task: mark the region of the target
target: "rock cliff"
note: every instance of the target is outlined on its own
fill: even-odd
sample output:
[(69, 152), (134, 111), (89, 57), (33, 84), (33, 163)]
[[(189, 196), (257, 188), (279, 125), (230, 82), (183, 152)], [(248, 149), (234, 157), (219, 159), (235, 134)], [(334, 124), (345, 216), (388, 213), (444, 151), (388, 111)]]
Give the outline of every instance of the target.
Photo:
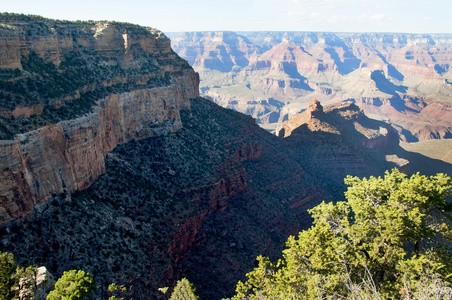
[(0, 164), (2, 168), (0, 194), (2, 198), (0, 210), (0, 222), (21, 217), (31, 210), (33, 206), (46, 201), (49, 196), (65, 191), (70, 192), (88, 187), (97, 177), (105, 172), (105, 156), (118, 145), (136, 139), (140, 139), (169, 133), (180, 129), (182, 125), (180, 120), (179, 109), (189, 109), (189, 99), (197, 96), (197, 76), (190, 71), (184, 76), (173, 79), (170, 86), (151, 89), (136, 90), (127, 93), (113, 94), (98, 101), (99, 105), (93, 108), (94, 112), (82, 117), (46, 126), (24, 134), (18, 134), (14, 140), (4, 140), (0, 142)]
[[(304, 167), (308, 173), (318, 172), (327, 178), (328, 186), (323, 186), (323, 189), (340, 191), (343, 187), (341, 182), (336, 178), (343, 178), (349, 174), (360, 176), (367, 176), (380, 173), (384, 170), (396, 167), (405, 173), (410, 173), (409, 162), (400, 149), (398, 136), (396, 132), (388, 123), (368, 118), (360, 108), (350, 101), (322, 106), (319, 101), (314, 99), (310, 102), (308, 107), (305, 111), (290, 118), (283, 123), (278, 135), (283, 138), (288, 151), (294, 158), (305, 162)], [(396, 156), (396, 151), (400, 156)]]
[(165, 37), (163, 33), (155, 29), (142, 27), (131, 24), (104, 21), (98, 22), (70, 22), (47, 19), (36, 16), (27, 16), (4, 13), (1, 17), (0, 33), (2, 37), (0, 41), (2, 57), (0, 68), (23, 69), (22, 59), (28, 56), (31, 50), (40, 57), (57, 65), (64, 61), (67, 52), (74, 51), (79, 47), (83, 47), (87, 51), (93, 51), (111, 58), (120, 58), (121, 64), (130, 67), (138, 62), (134, 61), (133, 48), (138, 47), (143, 51), (149, 54), (168, 54), (172, 52), (169, 39)]
[(293, 139), (312, 139), (311, 133), (320, 133), (328, 135), (341, 142), (346, 139), (348, 144), (358, 144), (371, 149), (384, 152), (392, 150), (399, 145), (398, 137), (395, 131), (389, 124), (368, 118), (360, 108), (351, 102), (344, 102), (337, 104), (331, 104), (323, 107), (318, 100), (313, 99), (310, 103), (307, 109), (302, 113), (296, 115), (283, 123), (278, 135), (282, 137), (288, 137), (292, 136)]
[[(59, 98), (48, 98), (33, 91), (34, 97), (43, 100), (39, 105), (27, 106), (26, 100), (14, 102), (10, 117), (4, 109), (3, 124), (17, 120), (25, 122), (36, 114), (42, 114), (43, 110), (63, 110), (88, 92), (99, 96), (81, 116), (42, 126), (34, 130), (16, 134), (13, 139), (0, 141), (0, 163), (2, 170), (0, 177), (0, 223), (26, 215), (34, 206), (44, 202), (52, 195), (87, 188), (97, 177), (105, 172), (105, 156), (118, 145), (131, 141), (170, 133), (182, 128), (179, 110), (190, 109), (189, 98), (197, 98), (199, 81), (197, 74), (184, 66), (172, 52), (169, 39), (156, 30), (137, 27), (133, 25), (107, 23), (79, 23), (59, 22), (45, 19), (29, 20), (23, 16), (8, 16), (13, 19), (1, 20), (0, 52), (4, 53), (0, 68), (18, 68), (17, 76), (9, 79), (7, 83), (29, 80), (45, 70), (24, 70), (23, 66), (30, 57), (30, 53), (37, 55), (45, 67), (52, 69), (64, 64), (74, 69), (75, 65), (68, 61), (69, 55), (85, 62), (96, 56), (97, 61), (110, 64), (121, 70), (122, 76), (115, 76), (109, 73), (111, 66), (103, 66), (104, 72), (90, 87), (73, 85), (67, 89), (67, 94), (75, 93), (78, 97), (68, 97), (63, 101)], [(136, 76), (141, 64), (152, 63), (154, 72)], [(4, 83), (2, 92), (7, 95), (14, 94), (9, 85)], [(149, 80), (160, 76), (168, 80), (156, 85)], [(120, 85), (116, 90), (97, 93), (98, 89)], [(56, 69), (67, 77), (74, 74), (65, 69)], [(81, 57), (83, 51), (90, 53), (86, 59)], [(19, 99), (24, 94), (16, 92), (13, 96)], [(99, 71), (100, 67), (93, 65), (92, 70)], [(51, 123), (56, 118), (48, 118), (46, 123)], [(58, 84), (58, 78), (52, 78)]]
[(171, 80), (193, 71), (185, 60), (180, 59), (171, 49), (170, 40), (160, 31), (131, 24), (112, 22), (71, 22), (51, 20), (33, 16), (27, 16), (4, 13), (0, 15), (0, 50), (2, 59), (0, 66), (0, 139), (12, 139), (16, 133), (24, 133), (46, 125), (55, 124), (59, 121), (74, 119), (90, 112), (97, 101), (110, 95), (137, 90), (171, 85)]

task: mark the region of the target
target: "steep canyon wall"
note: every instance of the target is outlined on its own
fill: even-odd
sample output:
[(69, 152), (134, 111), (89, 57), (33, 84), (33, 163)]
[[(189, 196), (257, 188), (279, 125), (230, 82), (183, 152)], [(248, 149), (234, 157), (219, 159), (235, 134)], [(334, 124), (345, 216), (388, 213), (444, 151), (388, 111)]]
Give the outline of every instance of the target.
[[(45, 202), (49, 196), (61, 193), (68, 193), (88, 187), (97, 177), (105, 172), (105, 155), (118, 145), (133, 140), (162, 135), (179, 130), (182, 126), (179, 111), (190, 108), (189, 99), (199, 97), (199, 76), (171, 50), (170, 40), (157, 30), (128, 24), (102, 22), (98, 23), (71, 23), (23, 16), (3, 15), (0, 19), (0, 69), (4, 69), (3, 78), (10, 77), (2, 82), (2, 95), (12, 100), (5, 104), (10, 105), (11, 117), (3, 104), (2, 125), (16, 121), (28, 123), (29, 118), (46, 110), (59, 111), (68, 104), (75, 104), (84, 93), (95, 94), (99, 97), (87, 113), (79, 113), (76, 118), (63, 118), (58, 122), (39, 126), (34, 130), (26, 132), (19, 130), (12, 139), (0, 140), (0, 223), (25, 216), (35, 205)], [(21, 86), (14, 94), (13, 83), (23, 80), (42, 82), (41, 70), (24, 70), (23, 66), (32, 54), (36, 54), (42, 66), (75, 83), (67, 90), (65, 101), (31, 89), (27, 90), (39, 103), (31, 106), (26, 99), (19, 102)], [(83, 82), (74, 77), (67, 66), (76, 69), (77, 65), (68, 61), (68, 57), (75, 58), (97, 76)], [(12, 68), (17, 76), (11, 78)], [(74, 98), (67, 95), (79, 95)], [(160, 79), (156, 82), (149, 79)]]
[(32, 209), (34, 205), (44, 202), (49, 196), (65, 191), (70, 192), (88, 187), (95, 179), (105, 171), (105, 155), (119, 144), (126, 143), (133, 139), (140, 139), (173, 132), (181, 128), (179, 109), (189, 109), (189, 99), (197, 96), (197, 75), (191, 72), (174, 79), (170, 86), (144, 90), (137, 90), (112, 96), (99, 100), (99, 106), (95, 107), (93, 112), (77, 119), (59, 122), (58, 124), (46, 126), (24, 134), (17, 135), (14, 140), (0, 140), (0, 163), (2, 167), (0, 193), (1, 197), (0, 222), (20, 217)]

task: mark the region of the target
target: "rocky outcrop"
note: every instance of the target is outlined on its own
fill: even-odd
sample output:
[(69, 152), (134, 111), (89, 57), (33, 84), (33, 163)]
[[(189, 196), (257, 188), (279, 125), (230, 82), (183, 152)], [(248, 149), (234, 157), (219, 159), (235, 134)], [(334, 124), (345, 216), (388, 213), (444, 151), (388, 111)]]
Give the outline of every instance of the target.
[[(171, 284), (185, 275), (195, 283), (203, 299), (229, 298), (237, 281), (252, 268), (257, 255), (275, 256), (280, 254), (288, 235), (312, 225), (306, 211), (323, 201), (339, 200), (343, 195), (343, 179), (345, 175), (365, 176), (382, 174), (383, 163), (350, 132), (360, 125), (367, 139), (380, 132), (381, 123), (369, 128), (362, 110), (349, 102), (330, 108), (314, 101), (308, 120), (317, 127), (317, 132), (303, 129), (306, 139), (301, 142), (294, 140), (295, 133), (285, 139), (279, 138), (258, 127), (252, 118), (220, 107), (210, 101), (200, 98), (185, 102), (187, 98), (197, 94), (197, 76), (191, 71), (181, 74), (180, 70), (170, 74), (171, 85), (111, 94), (98, 100), (96, 108), (81, 118), (63, 121), (17, 137), (7, 143), (13, 156), (5, 178), (13, 186), (24, 186), (11, 190), (11, 195), (31, 200), (9, 210), (20, 214), (36, 205), (35, 196), (43, 190), (56, 191), (56, 195), (36, 206), (29, 218), (0, 227), (0, 246), (2, 251), (13, 252), (23, 266), (31, 261), (45, 264), (58, 277), (67, 269), (82, 269), (93, 274), (100, 287), (92, 297), (99, 299), (108, 298), (104, 283), (116, 282), (130, 287), (124, 297), (138, 299), (157, 299), (162, 297), (157, 288)], [(339, 139), (317, 138), (327, 124), (331, 132), (325, 134)], [(168, 70), (177, 70), (168, 59), (162, 65)], [(83, 190), (68, 194), (71, 189), (87, 187)], [(60, 183), (55, 189), (49, 183)], [(114, 58), (117, 52), (106, 53)], [(115, 148), (104, 157), (106, 150)], [(48, 162), (51, 156), (57, 163)], [(104, 175), (93, 179), (104, 170)], [(164, 134), (176, 130), (175, 134)]]
[(182, 259), (186, 257), (190, 251), (192, 249), (200, 245), (203, 239), (198, 234), (202, 228), (202, 222), (205, 216), (205, 213), (199, 214), (189, 220), (185, 223), (180, 226), (171, 236), (172, 240), (168, 248), (168, 252), (171, 254), (173, 263), (178, 263)]
[(41, 114), (43, 110), (43, 105), (41, 104), (37, 104), (39, 105), (36, 105), (28, 107), (18, 107), (12, 112), (12, 116), (15, 118), (24, 117), (24, 118), (28, 118), (31, 116), (35, 115), (39, 115)]
[(53, 289), (55, 284), (55, 280), (52, 274), (48, 271), (46, 267), (33, 268), (27, 268), (27, 272), (24, 272), (21, 277), (17, 278), (19, 283), (13, 287), (14, 292), (16, 292), (19, 299), (27, 299), (44, 300), (51, 289)]
[[(59, 276), (66, 270), (82, 268), (93, 275), (98, 283), (111, 282), (132, 286), (129, 297), (139, 299), (158, 299), (157, 287), (170, 286), (181, 277), (189, 276), (197, 285), (201, 283), (213, 288), (200, 287), (207, 299), (227, 298), (239, 278), (252, 268), (255, 257), (263, 253), (280, 253), (288, 234), (295, 233), (310, 222), (306, 216), (306, 209), (332, 197), (321, 188), (314, 185), (310, 175), (284, 151), (280, 139), (258, 127), (252, 118), (220, 107), (208, 100), (197, 98), (190, 102), (191, 111), (181, 110), (182, 128), (173, 134), (162, 135), (121, 144), (106, 156), (104, 176), (99, 176), (87, 189), (70, 194), (61, 192), (35, 208), (29, 217), (10, 223), (7, 231), (0, 225), (0, 249), (12, 252), (22, 265), (30, 264), (30, 257), (36, 264), (48, 266), (54, 275)], [(108, 298), (99, 288), (94, 297), (99, 299)]]
[(336, 140), (341, 142), (346, 139), (353, 143), (360, 143), (362, 146), (383, 152), (392, 149), (399, 144), (397, 134), (390, 125), (380, 121), (370, 119), (365, 116), (361, 109), (351, 102), (345, 102), (338, 104), (333, 104), (323, 107), (318, 100), (314, 99), (310, 103), (308, 107), (304, 112), (294, 116), (283, 123), (278, 135), (281, 137), (288, 137), (292, 136), (299, 139), (301, 135), (305, 139), (316, 140), (309, 136), (309, 132), (321, 134), (326, 138), (328, 136), (336, 136)]
[[(388, 168), (397, 167), (403, 171), (408, 172), (408, 161), (398, 157), (394, 154), (399, 144), (397, 133), (389, 124), (368, 118), (359, 107), (350, 102), (322, 106), (318, 100), (312, 100), (305, 112), (295, 115), (283, 124), (279, 133), (279, 137), (285, 137), (295, 155), (306, 156), (306, 152), (316, 152), (313, 156), (315, 168), (321, 168), (337, 172), (337, 176), (345, 176), (351, 174), (358, 176), (366, 176), (379, 168)], [(373, 157), (374, 161), (365, 159), (369, 156)], [(309, 144), (312, 148), (306, 149)]]
[(301, 132), (300, 127), (304, 125), (310, 131), (321, 131), (335, 134), (339, 134), (339, 131), (329, 124), (321, 121), (320, 120), (324, 114), (323, 107), (317, 99), (313, 99), (309, 104), (307, 109), (304, 112), (294, 116), (287, 121), (284, 122), (281, 128), (278, 133), (278, 136), (283, 137), (287, 137), (291, 136), (296, 129), (299, 135)]
[[(53, 20), (35, 19), (24, 16), (7, 16), (0, 17), (0, 51), (1, 55), (0, 68), (16, 69), (22, 69), (21, 59), (28, 56), (29, 51), (37, 53), (39, 57), (58, 65), (64, 60), (64, 54), (74, 50), (78, 47), (82, 47), (88, 50), (93, 50), (100, 54), (110, 57), (120, 58), (125, 65), (135, 64), (131, 50), (135, 46), (139, 45), (142, 50), (151, 54), (163, 54), (171, 52), (170, 40), (161, 32), (155, 29), (109, 22), (92, 22), (82, 23), (60, 22)], [(138, 34), (143, 32), (147, 34)]]
[[(73, 22), (45, 19), (40, 17), (4, 13), (0, 15), (0, 52), (2, 56), (0, 60), (0, 125), (3, 129), (0, 133), (0, 139), (12, 139), (16, 133), (25, 133), (46, 125), (50, 125), (66, 120), (74, 119), (92, 111), (91, 107), (100, 99), (116, 94), (126, 93), (135, 90), (148, 89), (170, 85), (172, 79), (183, 76), (184, 72), (194, 72), (188, 64), (172, 51), (170, 41), (162, 32), (152, 28), (123, 23), (102, 21), (98, 22)], [(23, 120), (32, 118), (29, 122)]]
[(24, 46), (22, 41), (20, 39), (15, 33), (16, 28), (13, 26), (5, 24), (0, 24), (0, 68), (13, 69), (21, 69), (22, 67), (20, 60), (22, 56)]
[[(336, 103), (322, 106), (320, 102), (314, 99), (309, 104), (305, 111), (290, 118), (283, 123), (279, 135), (282, 142), (286, 145), (287, 153), (300, 162), (307, 173), (315, 173), (324, 178), (323, 191), (328, 190), (334, 193), (340, 192), (346, 188), (343, 183), (343, 179), (348, 175), (362, 177), (375, 176), (374, 174), (382, 173), (386, 170), (396, 168), (403, 172), (409, 172), (409, 161), (403, 157), (407, 156), (400, 150), (398, 135), (390, 125), (381, 121), (368, 118), (358, 106), (351, 102)], [(291, 208), (295, 209), (300, 205), (322, 197), (322, 189), (311, 189), (294, 197), (290, 200)]]
[(197, 97), (198, 76), (192, 72), (188, 72), (183, 76), (173, 79), (170, 86), (144, 90), (137, 90), (127, 93), (115, 94), (100, 100), (94, 112), (80, 118), (61, 122), (55, 125), (46, 126), (37, 130), (16, 136), (14, 140), (0, 142), (0, 163), (2, 167), (0, 193), (1, 200), (0, 215), (0, 222), (22, 217), (36, 205), (45, 201), (49, 196), (65, 191), (70, 192), (88, 187), (97, 177), (105, 171), (105, 155), (119, 144), (125, 143), (134, 139), (140, 139), (174, 132), (182, 127), (179, 110), (190, 108), (189, 99)]
[(319, 101), (315, 99), (312, 101), (311, 101), (307, 109), (306, 108), (306, 113), (307, 113), (309, 118), (312, 119), (316, 117), (320, 116), (324, 114), (323, 108)]
[(161, 32), (155, 29), (122, 23), (110, 22), (70, 22), (45, 19), (40, 17), (9, 14), (0, 14), (0, 68), (2, 72), (0, 91), (4, 97), (1, 104), (0, 122), (3, 129), (0, 145), (0, 223), (22, 217), (53, 195), (85, 189), (101, 174), (105, 172), (105, 155), (120, 144), (149, 137), (162, 135), (182, 129), (179, 111), (190, 109), (189, 99), (199, 97), (199, 76), (172, 51), (169, 39)]

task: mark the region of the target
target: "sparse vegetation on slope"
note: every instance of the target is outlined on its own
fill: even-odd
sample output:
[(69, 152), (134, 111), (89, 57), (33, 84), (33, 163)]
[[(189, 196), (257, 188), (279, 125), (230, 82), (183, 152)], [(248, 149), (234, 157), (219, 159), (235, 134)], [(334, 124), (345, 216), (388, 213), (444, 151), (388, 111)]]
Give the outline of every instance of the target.
[[(0, 229), (2, 249), (12, 252), (21, 264), (45, 265), (56, 276), (61, 276), (64, 270), (81, 269), (93, 275), (100, 288), (110, 282), (132, 287), (123, 294), (138, 299), (154, 299), (161, 295), (156, 287), (173, 286), (179, 276), (188, 276), (199, 289), (199, 295), (208, 299), (217, 299), (231, 295), (235, 284), (253, 265), (253, 258), (262, 253), (275, 258), (282, 249), (284, 241), (290, 233), (299, 231), (311, 223), (304, 210), (318, 203), (317, 198), (294, 209), (281, 201), (297, 195), (309, 197), (311, 193), (319, 193), (309, 176), (301, 173), (301, 167), (274, 146), (278, 138), (259, 128), (250, 117), (223, 108), (202, 98), (191, 101), (192, 111), (182, 111), (183, 130), (164, 136), (135, 141), (118, 146), (106, 159), (106, 173), (98, 178), (88, 190), (74, 192), (70, 197), (65, 193), (55, 195), (48, 203), (36, 208), (31, 218)], [(93, 297), (107, 294), (104, 287), (93, 292)], [(275, 175), (282, 177), (277, 186), (273, 186)]]
[[(167, 39), (157, 30), (127, 23), (111, 22), (72, 22), (47, 19), (42, 17), (3, 13), (0, 17), (0, 34), (5, 43), (1, 50), (12, 56), (17, 55), (13, 69), (6, 65), (0, 68), (0, 139), (11, 139), (16, 133), (23, 133), (43, 126), (78, 117), (90, 111), (95, 102), (109, 95), (140, 89), (150, 88), (169, 85), (171, 77), (180, 75), (182, 70), (191, 69), (187, 62), (181, 59), (169, 48), (169, 39), (167, 48), (151, 44), (158, 38)], [(125, 48), (125, 41), (121, 34), (137, 40), (128, 43), (129, 48)], [(107, 45), (100, 45), (99, 39), (109, 34)], [(15, 53), (21, 44), (28, 45), (27, 51)], [(147, 45), (136, 41), (148, 38)], [(102, 32), (109, 26), (114, 29), (106, 33)], [(47, 41), (47, 45), (42, 45), (43, 41)], [(158, 49), (145, 49), (151, 47)]]

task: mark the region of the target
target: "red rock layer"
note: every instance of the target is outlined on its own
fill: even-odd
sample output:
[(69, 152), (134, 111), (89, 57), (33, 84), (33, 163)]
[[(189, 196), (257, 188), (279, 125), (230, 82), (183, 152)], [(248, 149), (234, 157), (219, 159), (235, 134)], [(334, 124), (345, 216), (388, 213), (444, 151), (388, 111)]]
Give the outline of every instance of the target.
[(0, 223), (23, 216), (37, 204), (45, 202), (49, 196), (65, 191), (70, 192), (88, 187), (95, 179), (105, 171), (104, 159), (107, 153), (120, 144), (136, 139), (140, 139), (165, 134), (178, 130), (182, 127), (178, 110), (190, 108), (189, 99), (197, 97), (199, 80), (195, 72), (189, 71), (182, 76), (173, 79), (171, 86), (129, 92), (110, 96), (101, 100), (91, 113), (79, 118), (44, 127), (37, 130), (16, 136), (14, 140), (0, 141), (0, 165), (2, 169), (0, 176)]

